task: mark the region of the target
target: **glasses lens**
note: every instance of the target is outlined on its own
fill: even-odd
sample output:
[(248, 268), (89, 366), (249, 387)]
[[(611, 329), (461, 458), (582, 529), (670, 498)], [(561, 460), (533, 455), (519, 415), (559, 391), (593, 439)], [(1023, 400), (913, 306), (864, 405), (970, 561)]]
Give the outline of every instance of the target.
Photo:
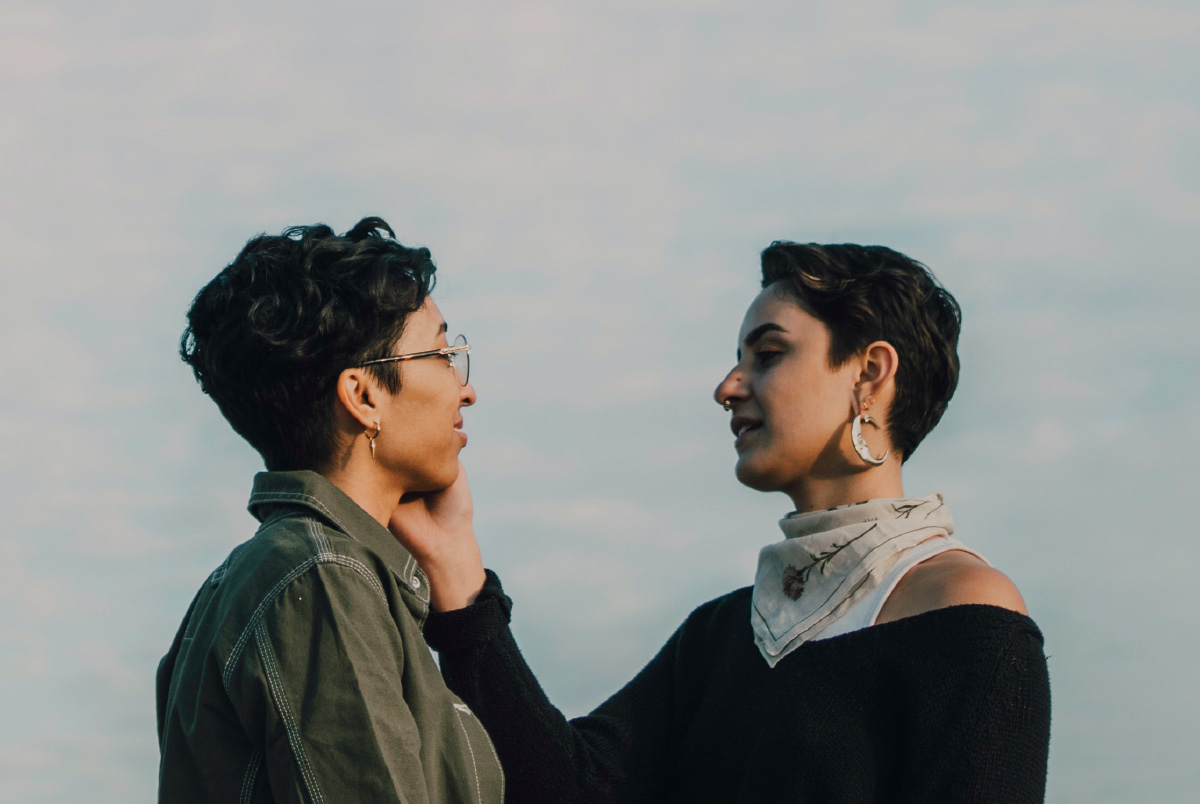
[[(466, 385), (469, 380), (470, 358), (468, 350), (465, 349), (451, 354), (451, 359), (461, 385)], [(464, 335), (459, 334), (455, 339), (452, 345), (455, 347), (467, 346), (467, 341)]]

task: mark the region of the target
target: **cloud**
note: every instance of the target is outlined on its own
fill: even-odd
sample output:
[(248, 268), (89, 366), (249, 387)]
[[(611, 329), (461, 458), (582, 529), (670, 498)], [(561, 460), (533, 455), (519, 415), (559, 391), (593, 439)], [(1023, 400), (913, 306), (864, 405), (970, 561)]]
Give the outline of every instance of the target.
[(488, 519), (500, 521), (508, 520), (555, 529), (564, 533), (587, 535), (593, 544), (598, 539), (616, 548), (635, 547), (645, 550), (653, 546), (679, 547), (692, 540), (688, 535), (678, 531), (667, 516), (628, 499), (599, 497), (577, 497), (568, 499), (538, 499), (492, 506), (487, 515)]
[(19, 648), (26, 639), (13, 639), (13, 632), (26, 633), (27, 623), (66, 617), (75, 618), (68, 606), (66, 591), (72, 579), (63, 575), (36, 569), (29, 559), (30, 547), (10, 532), (4, 539), (0, 539), (0, 600), (4, 601), (8, 610), (17, 612), (20, 616), (4, 625), (5, 641), (9, 646)]
[[(477, 348), (480, 404), (467, 414), (479, 530), (521, 607), (526, 649), (551, 685), (569, 676), (571, 701), (589, 700), (625, 681), (698, 598), (746, 581), (785, 501), (746, 492), (730, 480), (727, 432), (710, 393), (728, 366), (738, 322), (757, 285), (757, 252), (772, 239), (887, 242), (928, 262), (965, 305), (963, 382), (951, 413), (907, 469), (909, 481), (945, 490), (976, 537), (1028, 579), (1086, 553), (1091, 572), (1034, 585), (1029, 598), (1049, 612), (1056, 594), (1099, 606), (1093, 591), (1116, 583), (1101, 546), (1138, 526), (1134, 510), (1089, 529), (1089, 547), (1038, 531), (1068, 499), (1083, 509), (1126, 489), (1147, 499), (1185, 498), (1197, 431), (1193, 232), (1200, 215), (1196, 42), (1200, 10), (1171, 2), (748, 4), (731, 2), (392, 6), (349, 0), (334, 26), (320, 4), (220, 3), (194, 8), (123, 0), (114, 4), (9, 4), (0, 37), (7, 114), (0, 117), (0, 237), (5, 244), (0, 373), (11, 383), (0, 410), (0, 464), (10, 527), (0, 545), (0, 600), (23, 615), (4, 626), (2, 694), (28, 704), (45, 729), (0, 724), (14, 796), (127, 801), (153, 777), (153, 741), (146, 730), (148, 658), (163, 651), (196, 585), (231, 546), (254, 530), (243, 504), (257, 461), (201, 396), (173, 354), (188, 298), (255, 232), (318, 219), (343, 228), (365, 213), (383, 213), (407, 241), (430, 245), (440, 267), (439, 302)], [(1122, 743), (1120, 734), (1095, 735), (1053, 758), (1052, 786), (1088, 778), (1098, 756), (1130, 756), (1130, 790), (1176, 781), (1189, 758), (1169, 745)], [(1114, 703), (1123, 722), (1153, 724), (1157, 691), (1141, 690)], [(1054, 651), (1064, 678), (1084, 667), (1099, 686), (1116, 672), (1074, 649)], [(1042, 623), (1051, 646), (1099, 632), (1050, 616)], [(92, 691), (87, 716), (58, 708), (79, 691)], [(52, 772), (84, 757), (77, 784)], [(1056, 709), (1056, 729), (1070, 729), (1081, 713)]]
[(549, 455), (535, 451), (527, 443), (517, 440), (500, 438), (490, 440), (479, 446), (471, 446), (468, 457), (471, 474), (516, 475), (521, 477), (527, 482), (536, 482), (571, 476), (579, 471), (583, 462), (580, 456)]
[(1026, 459), (1032, 463), (1050, 463), (1060, 460), (1071, 452), (1074, 446), (1074, 439), (1069, 431), (1060, 421), (1045, 421), (1040, 423), (1034, 428), (1030, 438), (1023, 451)]

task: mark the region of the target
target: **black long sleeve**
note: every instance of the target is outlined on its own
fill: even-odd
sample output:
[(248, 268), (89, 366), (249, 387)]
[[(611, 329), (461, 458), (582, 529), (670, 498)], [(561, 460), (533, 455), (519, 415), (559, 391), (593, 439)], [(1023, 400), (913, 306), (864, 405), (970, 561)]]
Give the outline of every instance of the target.
[(446, 683), (473, 708), (491, 734), (507, 776), (508, 802), (609, 802), (1042, 802), (1049, 734), (1049, 688), (1041, 635), (1029, 617), (991, 606), (958, 606), (804, 645), (771, 669), (754, 648), (749, 625), (749, 589), (739, 590), (698, 607), (638, 676), (589, 715), (569, 721), (549, 702), (520, 653), (508, 627), (511, 604), (492, 573), (473, 607), (429, 617), (425, 637), (439, 653)]
[(674, 639), (624, 688), (587, 716), (568, 721), (548, 699), (521, 654), (508, 627), (512, 602), (504, 594), (497, 577), (489, 571), (485, 587), (473, 606), (459, 611), (431, 614), (425, 630), (427, 642), (439, 652), (441, 669), (448, 686), (469, 704), (493, 736), (506, 776), (507, 800), (515, 802), (608, 802), (633, 796), (661, 801), (671, 710), (671, 670)]

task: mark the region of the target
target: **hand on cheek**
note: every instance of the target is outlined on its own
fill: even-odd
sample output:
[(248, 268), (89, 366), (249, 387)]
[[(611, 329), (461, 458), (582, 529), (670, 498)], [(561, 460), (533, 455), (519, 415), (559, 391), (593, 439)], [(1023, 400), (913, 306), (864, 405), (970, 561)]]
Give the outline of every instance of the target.
[(480, 551), (473, 532), (473, 505), (465, 468), (459, 463), (457, 480), (443, 490), (405, 495), (393, 513), (388, 526), (393, 535), (414, 557), (429, 579), (431, 586), (431, 603), (436, 610), (443, 611), (465, 607), (471, 603), (482, 587), (485, 578)]

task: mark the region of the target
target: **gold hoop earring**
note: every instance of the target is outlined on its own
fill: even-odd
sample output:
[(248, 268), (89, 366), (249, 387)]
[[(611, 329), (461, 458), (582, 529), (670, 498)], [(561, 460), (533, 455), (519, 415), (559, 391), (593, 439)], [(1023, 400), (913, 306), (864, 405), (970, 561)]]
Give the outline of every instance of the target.
[(890, 450), (885, 452), (881, 457), (874, 457), (862, 434), (861, 427), (863, 423), (870, 424), (877, 429), (881, 429), (877, 422), (864, 412), (855, 416), (852, 423), (852, 442), (855, 450), (861, 459), (867, 464), (874, 467), (882, 465), (890, 455)]
[(369, 448), (372, 459), (375, 459), (375, 440), (379, 435), (381, 431), (381, 426), (380, 422), (375, 422), (375, 430), (374, 434), (364, 433), (367, 436), (369, 444)]

